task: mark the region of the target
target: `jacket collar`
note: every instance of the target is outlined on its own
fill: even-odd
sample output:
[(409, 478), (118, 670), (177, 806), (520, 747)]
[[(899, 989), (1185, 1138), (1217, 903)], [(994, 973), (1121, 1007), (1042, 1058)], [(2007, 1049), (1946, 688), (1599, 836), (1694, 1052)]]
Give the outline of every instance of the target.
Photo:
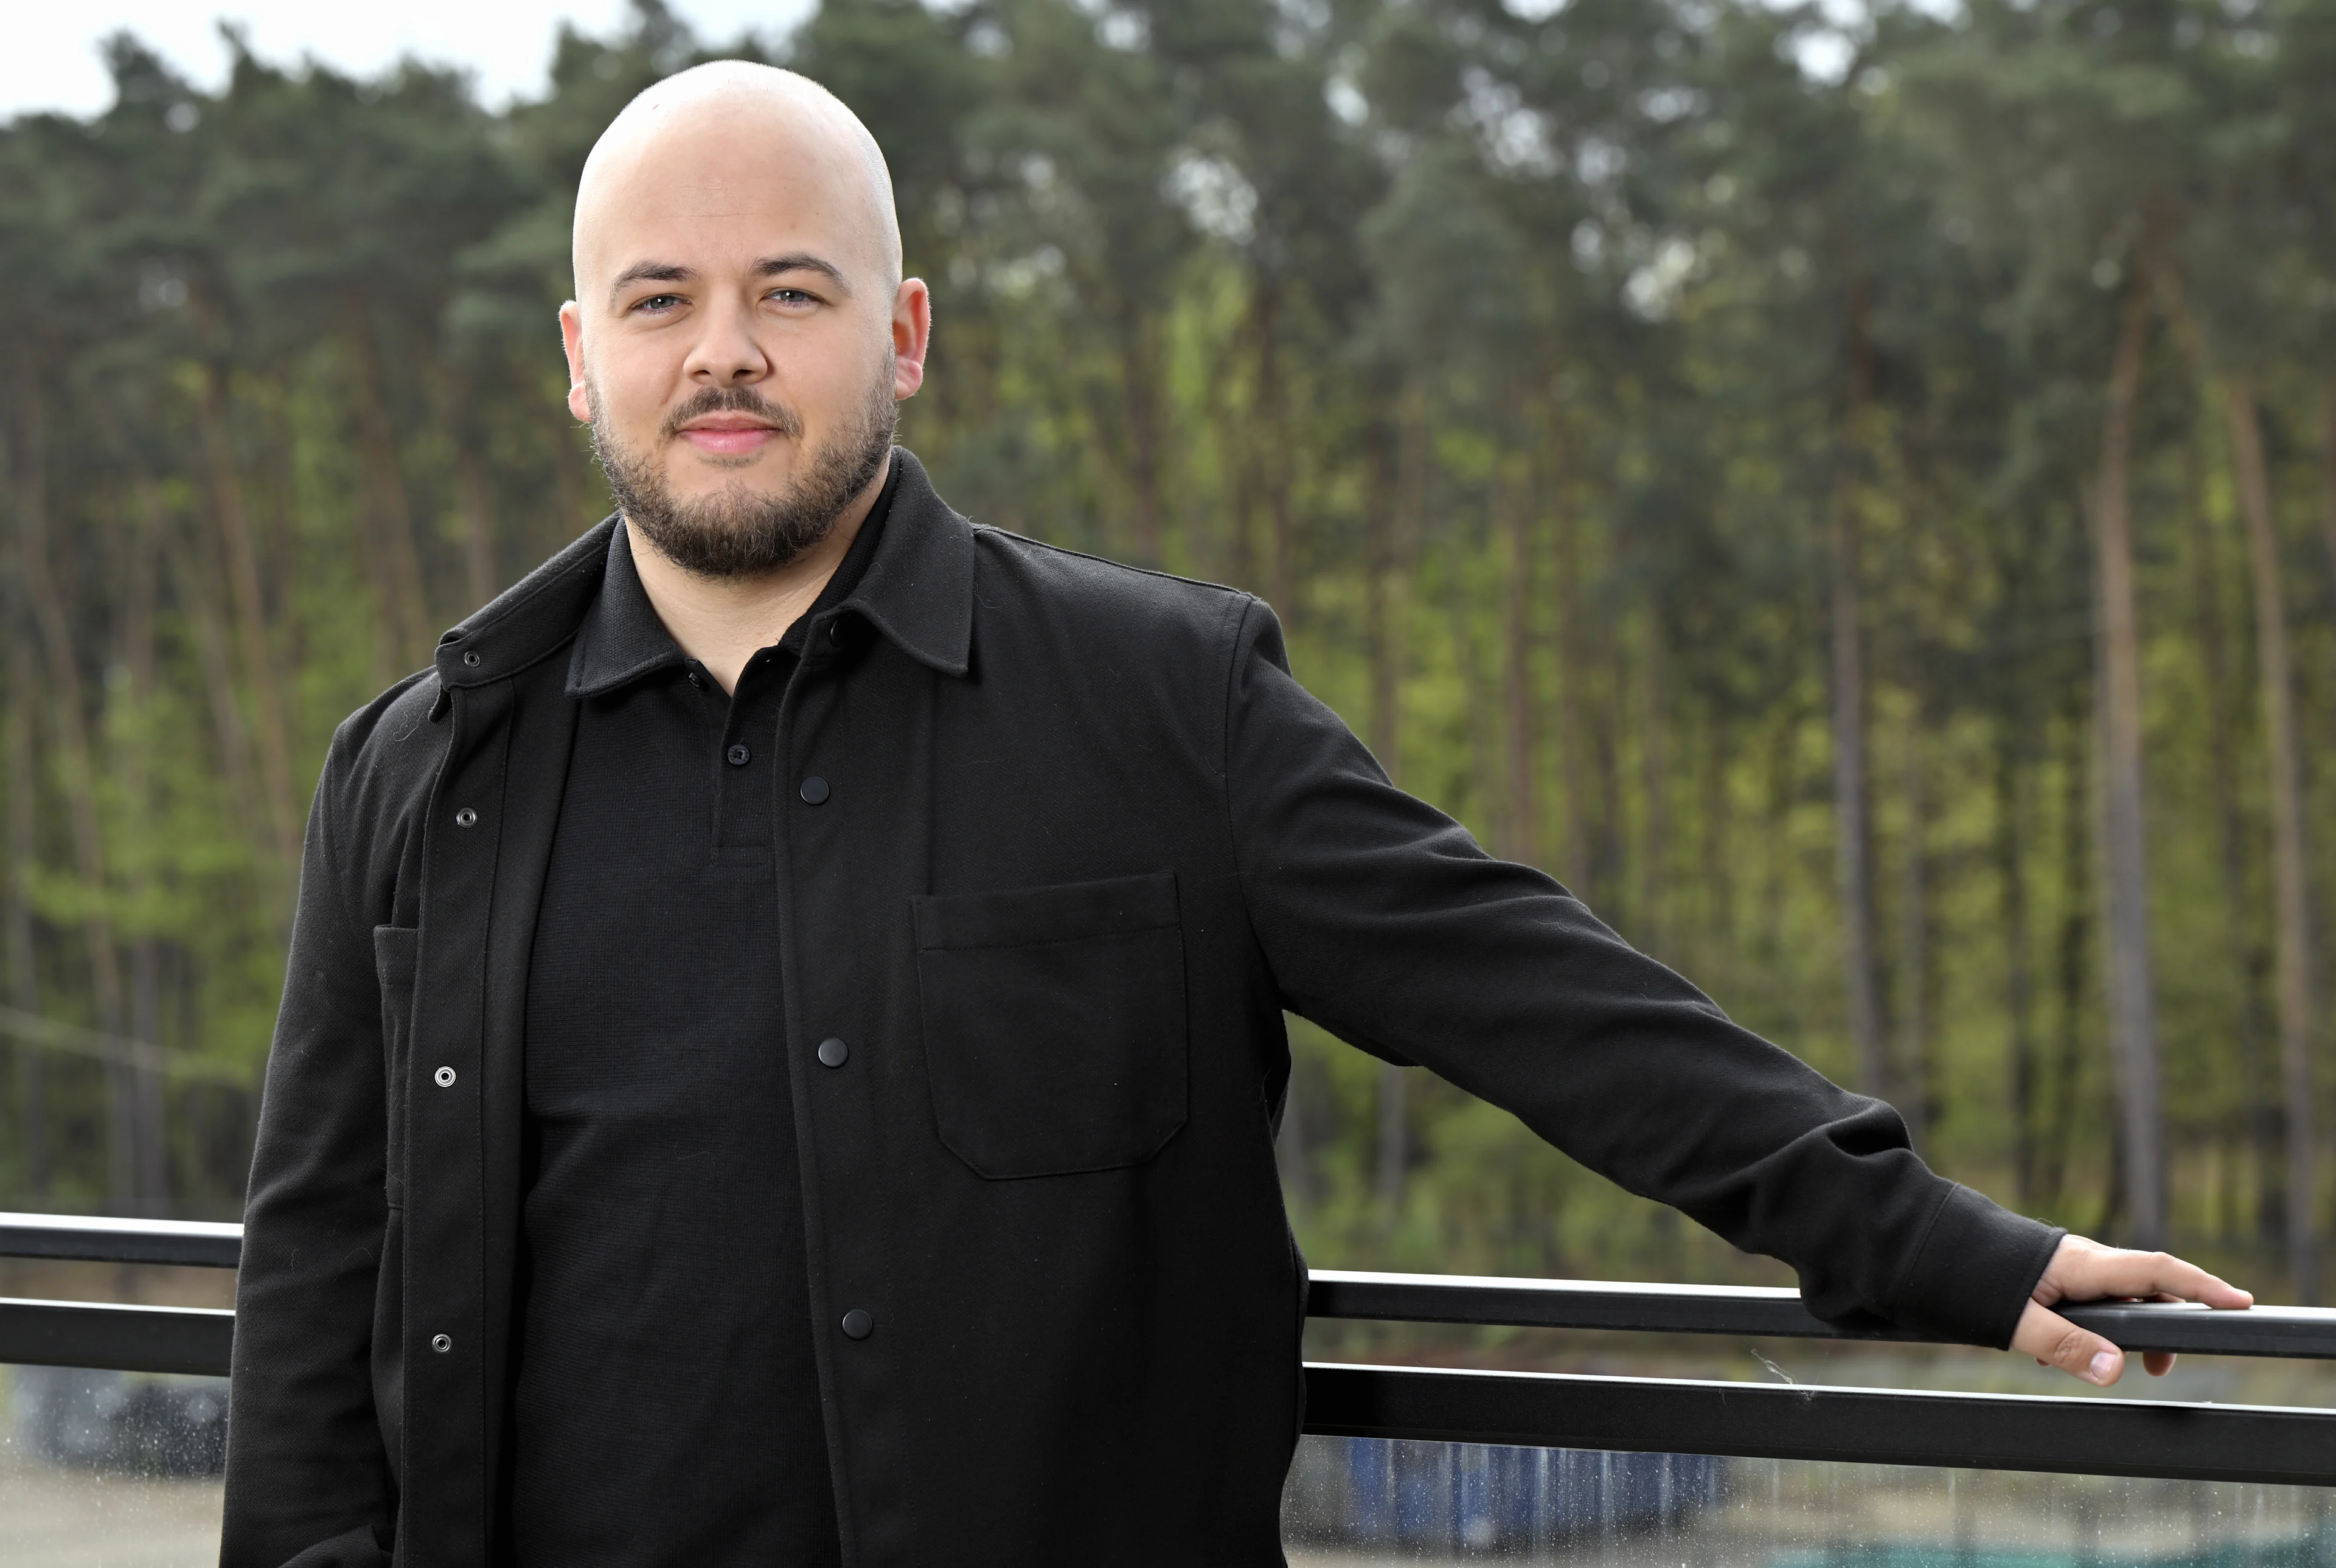
[[(891, 511), (874, 557), (859, 584), (831, 613), (855, 611), (911, 657), (942, 673), (962, 677), (969, 668), (974, 561), (972, 526), (937, 496), (922, 466), (905, 448), (895, 447), (892, 459), (900, 469)], [(602, 586), (618, 520), (612, 514), (442, 638), (434, 660), (443, 688), (474, 687), (511, 677), (565, 647), (576, 636)]]

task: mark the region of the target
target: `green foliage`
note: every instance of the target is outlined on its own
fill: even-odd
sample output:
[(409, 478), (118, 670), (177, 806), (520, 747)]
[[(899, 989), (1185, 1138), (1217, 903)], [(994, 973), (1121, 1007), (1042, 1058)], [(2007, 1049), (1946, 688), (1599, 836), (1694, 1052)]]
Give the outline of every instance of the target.
[[(566, 292), (573, 181), (599, 130), (643, 85), (715, 54), (778, 58), (829, 83), (869, 122), (892, 163), (909, 267), (935, 288), (935, 357), (904, 436), (978, 521), (1259, 590), (1284, 618), (1299, 674), (1377, 747), (1390, 771), (1507, 854), (1542, 863), (1746, 1021), (1841, 1076), (1859, 1070), (1845, 1023), (1827, 620), (1833, 508), (1855, 521), (1890, 1082), (1943, 1169), (2058, 1221), (2116, 1228), (2095, 833), (2092, 503), (2117, 303), (2146, 263), (2164, 294), (2136, 418), (2154, 901), (2177, 1225), (2243, 1252), (2276, 1221), (2268, 833), (2248, 562), (2212, 375), (2252, 377), (2271, 451), (2308, 760), (2336, 745), (2336, 467), (2321, 413), (2336, 326), (2336, 5), (2330, 0), (1975, 0), (1954, 23), (1888, 4), (1844, 33), (1815, 8), (1687, 0), (1351, 0), (1100, 6), (1063, 0), (832, 0), (793, 35), (712, 50), (650, 0), (621, 36), (561, 34), (548, 97), (490, 113), (452, 75), (411, 64), (368, 81), (241, 56), (221, 93), (198, 93), (129, 39), (113, 47), (118, 104), (90, 122), (34, 116), (0, 128), (0, 429), (5, 453), (10, 1002), (256, 1075), (277, 993), (300, 810), (335, 723), (426, 655), (434, 633), (590, 522), (606, 498), (561, 403), (552, 312)], [(1447, 1086), (1415, 1081), (1388, 1130), (1381, 1066), (1298, 1021), (1285, 1157), (1299, 1232), (1318, 1263), (1606, 1274), (1757, 1274), (1714, 1240), (1610, 1187)], [(227, 1206), (240, 1177), (212, 1090), (176, 1089), (170, 1191), (125, 1193), (106, 1172), (120, 1091), (63, 1060), (11, 1083), (0, 1177), (26, 1201)], [(2313, 822), (2331, 821), (2336, 768), (2312, 767)]]

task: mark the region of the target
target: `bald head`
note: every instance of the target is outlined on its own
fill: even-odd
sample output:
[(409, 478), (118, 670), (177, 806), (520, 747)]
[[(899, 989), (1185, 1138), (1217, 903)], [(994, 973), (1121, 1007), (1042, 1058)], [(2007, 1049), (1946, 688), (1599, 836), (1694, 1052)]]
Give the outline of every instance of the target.
[(720, 209), (734, 216), (743, 205), (790, 209), (861, 250), (868, 281), (887, 291), (901, 281), (901, 247), (889, 170), (877, 141), (851, 110), (822, 86), (789, 70), (725, 60), (703, 64), (662, 80), (637, 96), (604, 131), (587, 160), (576, 200), (571, 256), (578, 300), (589, 300), (630, 262), (608, 260), (611, 247), (635, 239), (643, 220), (672, 209), (702, 215)]

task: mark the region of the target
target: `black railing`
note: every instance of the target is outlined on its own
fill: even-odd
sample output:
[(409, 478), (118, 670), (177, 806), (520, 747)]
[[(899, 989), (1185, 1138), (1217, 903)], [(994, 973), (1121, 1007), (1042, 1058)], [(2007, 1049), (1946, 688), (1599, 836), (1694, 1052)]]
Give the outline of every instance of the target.
[[(2094, 1397), (2011, 1396), (1656, 1378), (1308, 1364), (1307, 1430), (1319, 1434), (1572, 1448), (2336, 1485), (2336, 1411)], [(1848, 1331), (1812, 1317), (1793, 1290), (1316, 1271), (1308, 1311), (1320, 1318), (1726, 1336), (1923, 1341), (1924, 1336), (1893, 1330)], [(225, 1375), (234, 1319), (229, 1310), (0, 1299), (0, 1363)], [(2066, 1315), (2130, 1350), (2336, 1360), (2336, 1310), (2271, 1307), (2234, 1313), (2166, 1303), (2066, 1308)], [(0, 1257), (235, 1268), (240, 1255), (239, 1226), (0, 1213)]]

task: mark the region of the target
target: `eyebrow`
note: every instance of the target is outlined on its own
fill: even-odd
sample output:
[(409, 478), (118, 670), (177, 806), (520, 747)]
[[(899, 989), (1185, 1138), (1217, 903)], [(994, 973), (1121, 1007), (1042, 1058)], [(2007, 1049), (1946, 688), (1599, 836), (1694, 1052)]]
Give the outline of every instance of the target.
[[(806, 270), (822, 275), (847, 295), (853, 291), (840, 269), (826, 259), (809, 253), (792, 253), (758, 258), (749, 269), (754, 277), (769, 278), (793, 271)], [(611, 303), (629, 286), (645, 281), (681, 283), (696, 280), (697, 274), (688, 267), (667, 262), (644, 261), (636, 263), (619, 273), (609, 287)]]
[(685, 282), (694, 279), (696, 275), (691, 268), (676, 264), (649, 261), (637, 262), (620, 273), (610, 285), (609, 296), (612, 302), (628, 286), (640, 281)]
[(798, 270), (809, 270), (824, 276), (847, 295), (852, 291), (847, 279), (837, 267), (822, 258), (807, 253), (790, 253), (757, 259), (752, 269), (755, 276), (766, 278)]

